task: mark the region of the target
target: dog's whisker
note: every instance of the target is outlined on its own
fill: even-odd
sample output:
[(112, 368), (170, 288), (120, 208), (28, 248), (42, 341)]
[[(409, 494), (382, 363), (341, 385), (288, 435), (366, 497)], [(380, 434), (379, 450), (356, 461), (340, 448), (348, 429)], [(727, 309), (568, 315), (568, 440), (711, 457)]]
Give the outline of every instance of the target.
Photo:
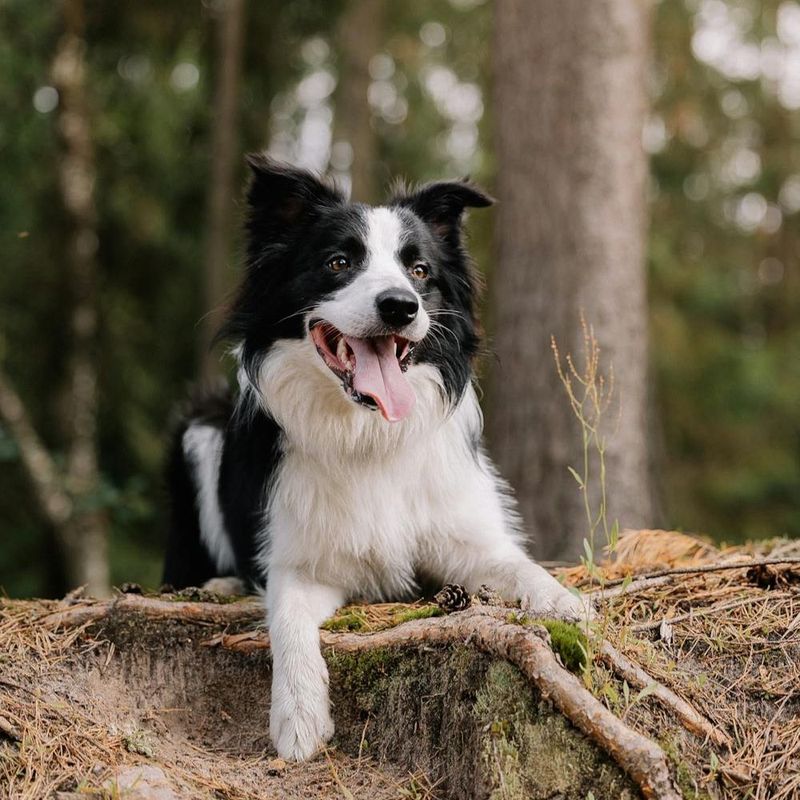
[(461, 348), (461, 344), (458, 338), (454, 332), (445, 326), (440, 323), (436, 322), (432, 320), (431, 325), (432, 329), (448, 334), (452, 337), (460, 352)]
[(288, 320), (298, 316), (302, 316), (314, 310), (315, 304), (309, 306), (286, 316), (277, 321), (278, 322), (274, 324), (277, 326)]

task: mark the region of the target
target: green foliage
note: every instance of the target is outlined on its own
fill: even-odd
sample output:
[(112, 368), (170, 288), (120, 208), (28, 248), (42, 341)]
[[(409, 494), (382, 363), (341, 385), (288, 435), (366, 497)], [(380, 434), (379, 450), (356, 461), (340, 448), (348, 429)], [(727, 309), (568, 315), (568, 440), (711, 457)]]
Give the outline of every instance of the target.
[[(660, 90), (654, 106), (666, 138), (654, 154), (650, 265), (651, 329), (664, 448), (663, 476), (669, 525), (682, 529), (705, 531), (728, 540), (786, 534), (800, 536), (800, 462), (797, 435), (800, 382), (800, 328), (796, 311), (800, 298), (798, 205), (788, 191), (800, 168), (792, 144), (800, 131), (800, 115), (792, 103), (782, 104), (779, 87), (773, 79), (741, 75), (693, 56), (690, 42), (708, 18), (691, 12), (681, 3), (658, 4), (655, 35)], [(717, 8), (740, 44), (762, 52), (780, 53), (785, 45), (786, 30), (778, 30), (778, 0), (759, 3), (731, 0)]]
[[(700, 59), (691, 48), (707, 4), (664, 2), (655, 7), (654, 107), (653, 178), (649, 266), (653, 368), (661, 425), (666, 524), (730, 539), (800, 533), (800, 462), (797, 437), (800, 385), (800, 303), (798, 211), (787, 192), (800, 178), (794, 143), (800, 132), (799, 110), (783, 103), (771, 80), (733, 75)], [(109, 8), (87, 0), (89, 90), (97, 169), (101, 330), (97, 352), (100, 374), (99, 443), (103, 482), (92, 502), (112, 519), (111, 557), (114, 580), (158, 585), (165, 518), (161, 471), (171, 412), (195, 374), (198, 320), (205, 314), (199, 276), (203, 257), (216, 46), (214, 4), (128, 3)], [(69, 307), (63, 262), (66, 225), (56, 178), (60, 151), (55, 111), (33, 98), (51, 83), (50, 65), (61, 28), (60, 5), (38, 0), (5, 0), (0, 15), (0, 179), (0, 355), (48, 448), (63, 456), (64, 382)], [(490, 183), (496, 155), (491, 151), (491, 3), (465, 0), (413, 0), (387, 4), (386, 31), (373, 71), (388, 105), (375, 104), (373, 121), (384, 180), (400, 175), (416, 181), (466, 174)], [(340, 57), (336, 32), (346, 0), (268, 0), (248, 4), (239, 141), (241, 151), (264, 148), (280, 133), (296, 144), (308, 112), (296, 92), (302, 80), (321, 68), (335, 76)], [(14, 595), (53, 595), (65, 590), (51, 531), (43, 524), (8, 432), (0, 427), (0, 588)], [(766, 52), (782, 44), (777, 1), (728, 0), (724, 5), (742, 41)], [(471, 223), (473, 251), (491, 279), (491, 214), (480, 214)], [(179, 65), (197, 68), (197, 81), (179, 81)], [(746, 209), (767, 209), (754, 227)], [(324, 102), (335, 124), (335, 93)], [(476, 101), (459, 112), (454, 97)], [(237, 241), (230, 256), (234, 266), (242, 243)]]

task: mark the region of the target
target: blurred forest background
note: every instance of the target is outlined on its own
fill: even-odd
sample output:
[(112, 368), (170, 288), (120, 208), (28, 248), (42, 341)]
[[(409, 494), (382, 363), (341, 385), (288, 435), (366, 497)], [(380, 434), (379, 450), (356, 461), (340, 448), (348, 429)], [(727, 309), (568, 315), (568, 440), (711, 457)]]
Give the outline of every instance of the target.
[[(110, 579), (158, 586), (166, 511), (160, 478), (170, 414), (191, 381), (214, 370), (201, 346), (224, 296), (236, 279), (245, 152), (259, 149), (333, 175), (363, 200), (376, 200), (394, 176), (419, 181), (467, 174), (493, 188), (505, 154), (496, 149), (498, 38), (491, 38), (501, 0), (258, 0), (109, 3), (0, 0), (0, 588), (15, 596), (59, 595), (71, 584), (62, 551), (83, 533), (68, 530), (78, 507), (82, 526), (109, 530)], [(649, 438), (658, 500), (651, 524), (705, 533), (721, 540), (800, 534), (800, 55), (800, 4), (791, 0), (663, 0), (653, 3), (647, 36), (649, 106), (640, 139), (649, 158), (647, 267), (651, 389)], [(472, 248), (492, 287), (496, 211), (470, 220)], [(514, 397), (492, 390), (487, 407), (491, 433), (498, 403), (515, 403)], [(491, 334), (503, 327), (502, 306), (492, 306)]]

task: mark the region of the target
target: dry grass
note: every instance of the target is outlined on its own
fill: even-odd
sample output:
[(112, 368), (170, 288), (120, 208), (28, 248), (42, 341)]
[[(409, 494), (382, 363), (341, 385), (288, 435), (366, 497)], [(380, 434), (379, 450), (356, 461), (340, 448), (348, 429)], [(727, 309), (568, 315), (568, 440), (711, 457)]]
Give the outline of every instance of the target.
[[(674, 720), (658, 712), (652, 699), (643, 700), (636, 711), (629, 713), (629, 703), (612, 675), (598, 666), (593, 683), (606, 704), (643, 732), (658, 738), (692, 780), (683, 788), (687, 796), (781, 800), (800, 797), (800, 563), (800, 543), (782, 540), (719, 550), (699, 539), (672, 532), (632, 531), (622, 535), (614, 560), (599, 567), (606, 581), (658, 570), (699, 568), (706, 572), (684, 572), (629, 584), (628, 591), (603, 599), (603, 591), (597, 592), (605, 618), (604, 633), (619, 650), (692, 705), (732, 740), (732, 748), (715, 750), (695, 738), (675, 735)], [(728, 566), (763, 559), (787, 558), (788, 564), (757, 568), (708, 569), (712, 566)], [(591, 577), (581, 567), (561, 571), (568, 583), (581, 585)]]
[[(73, 653), (76, 644), (82, 637), (83, 629), (79, 628), (64, 634), (52, 633), (35, 624), (37, 614), (28, 607), (3, 609), (0, 619), (0, 712), (12, 727), (5, 732), (6, 745), (0, 733), (0, 786), (8, 788), (8, 797), (31, 800), (48, 797), (77, 774), (94, 774), (101, 782), (118, 762), (122, 739), (100, 728), (90, 716), (45, 688), (49, 679)], [(96, 643), (81, 645), (83, 652), (88, 652)], [(104, 765), (96, 772), (96, 765)]]
[(18, 800), (101, 798), (105, 800), (141, 800), (145, 797), (177, 796), (157, 793), (164, 786), (181, 797), (215, 800), (300, 800), (348, 798), (437, 800), (436, 788), (421, 774), (407, 774), (388, 765), (379, 767), (366, 755), (353, 757), (332, 749), (313, 762), (298, 765), (284, 762), (262, 747), (243, 746), (240, 753), (215, 745), (213, 735), (203, 740), (163, 722), (181, 714), (185, 709), (164, 708), (142, 714), (111, 681), (104, 695), (92, 694), (97, 685), (86, 677), (114, 659), (114, 646), (90, 637), (85, 626), (54, 633), (40, 623), (60, 605), (47, 602), (0, 601), (0, 798)]

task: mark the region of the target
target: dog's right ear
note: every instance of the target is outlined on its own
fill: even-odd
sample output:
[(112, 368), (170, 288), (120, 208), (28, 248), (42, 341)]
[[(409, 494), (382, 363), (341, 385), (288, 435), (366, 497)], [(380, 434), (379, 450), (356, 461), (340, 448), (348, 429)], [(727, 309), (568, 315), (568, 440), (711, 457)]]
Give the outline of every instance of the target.
[(344, 203), (344, 199), (335, 189), (309, 171), (278, 162), (263, 154), (249, 154), (246, 160), (252, 172), (252, 176), (247, 192), (250, 217), (250, 229), (252, 234), (265, 235), (273, 240), (286, 238), (299, 226), (313, 221), (320, 208)]

